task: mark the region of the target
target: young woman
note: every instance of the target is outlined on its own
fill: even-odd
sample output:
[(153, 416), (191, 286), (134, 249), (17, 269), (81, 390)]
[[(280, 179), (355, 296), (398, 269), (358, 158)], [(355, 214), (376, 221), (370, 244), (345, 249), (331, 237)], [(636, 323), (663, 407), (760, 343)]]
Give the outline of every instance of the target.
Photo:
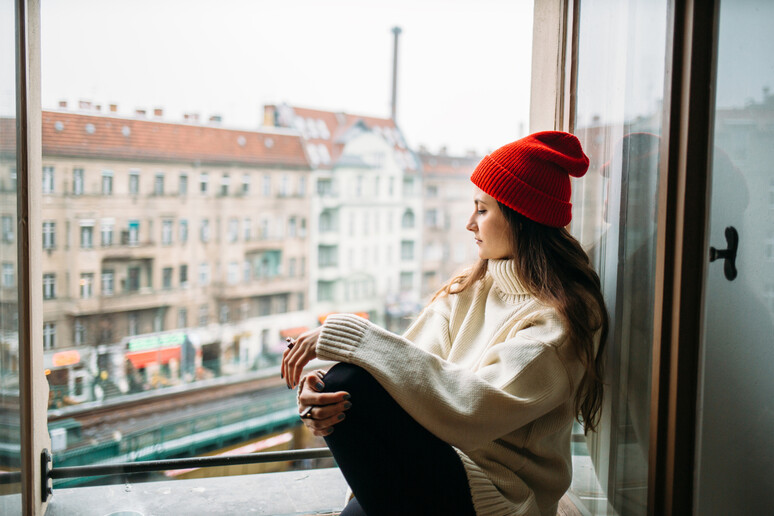
[[(584, 175), (590, 163), (572, 134), (551, 131), (533, 134), (496, 150), (480, 162), (473, 174), (475, 209), (467, 225), (478, 246), (479, 262), (443, 287), (402, 338), (350, 313), (329, 316), (323, 325), (293, 341), (283, 356), (282, 373), (289, 387), (299, 386), (299, 409), (304, 422), (315, 434), (324, 436), (354, 495), (342, 515), (510, 515), (553, 515), (572, 478), (570, 439), (573, 420), (578, 417), (588, 432), (597, 425), (602, 397), (602, 357), (608, 322), (598, 278), (578, 242), (564, 228), (571, 220), (570, 178)], [(326, 373), (316, 372), (301, 378), (303, 367), (315, 357), (339, 362)]]

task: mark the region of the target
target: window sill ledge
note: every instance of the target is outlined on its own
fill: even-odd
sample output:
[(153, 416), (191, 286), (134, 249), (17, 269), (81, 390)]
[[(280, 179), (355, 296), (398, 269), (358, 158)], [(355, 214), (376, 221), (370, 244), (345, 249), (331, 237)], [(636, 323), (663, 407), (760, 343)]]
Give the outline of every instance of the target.
[(45, 516), (62, 516), (76, 514), (84, 516), (108, 516), (112, 514), (163, 515), (196, 514), (219, 515), (247, 514), (262, 515), (320, 515), (337, 514), (342, 510), (347, 486), (343, 477), (337, 468), (184, 480), (59, 489), (55, 489)]

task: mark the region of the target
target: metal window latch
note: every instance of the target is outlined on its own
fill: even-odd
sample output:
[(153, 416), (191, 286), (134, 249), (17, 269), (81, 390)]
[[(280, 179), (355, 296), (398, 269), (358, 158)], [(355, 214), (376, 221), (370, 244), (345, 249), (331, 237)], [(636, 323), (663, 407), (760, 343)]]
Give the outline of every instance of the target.
[(43, 502), (46, 502), (53, 493), (52, 482), (50, 475), (52, 467), (52, 455), (48, 449), (44, 449), (41, 453), (41, 497)]
[(724, 275), (729, 281), (733, 281), (737, 276), (737, 271), (735, 263), (739, 240), (738, 232), (734, 227), (730, 226), (725, 228), (725, 236), (727, 243), (727, 249), (718, 250), (714, 247), (710, 247), (710, 262), (720, 259), (724, 259)]

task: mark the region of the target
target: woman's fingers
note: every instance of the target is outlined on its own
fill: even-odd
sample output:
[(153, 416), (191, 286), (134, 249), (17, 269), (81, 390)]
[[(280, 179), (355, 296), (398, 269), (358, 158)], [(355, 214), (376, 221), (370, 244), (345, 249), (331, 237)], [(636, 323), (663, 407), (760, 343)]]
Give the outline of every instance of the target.
[(335, 393), (321, 393), (313, 391), (309, 386), (308, 379), (305, 384), (305, 388), (301, 392), (298, 398), (299, 405), (304, 407), (309, 406), (323, 406), (330, 405), (350, 400), (350, 397), (348, 393), (344, 391), (339, 391)]
[[(314, 407), (311, 413), (312, 418), (307, 418), (303, 420), (305, 425), (316, 435), (327, 435), (333, 430), (332, 428), (335, 424), (339, 423), (345, 419), (344, 409), (339, 407), (335, 413), (330, 410), (323, 411), (321, 407)], [(327, 407), (325, 408), (329, 409), (332, 407)]]

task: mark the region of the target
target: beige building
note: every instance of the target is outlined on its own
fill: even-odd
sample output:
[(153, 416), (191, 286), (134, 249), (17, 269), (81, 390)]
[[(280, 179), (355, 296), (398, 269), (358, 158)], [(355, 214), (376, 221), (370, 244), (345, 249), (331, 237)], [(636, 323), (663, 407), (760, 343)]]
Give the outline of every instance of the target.
[[(160, 120), (53, 111), (42, 112), (43, 143), (42, 206), (44, 344), (51, 385), (87, 381), (86, 369), (114, 378), (122, 376), (122, 367), (140, 369), (151, 364), (163, 368), (185, 351), (164, 351), (158, 342), (137, 341), (134, 352), (132, 336), (173, 334), (183, 328), (202, 364), (217, 373), (230, 366), (240, 369), (254, 367), (268, 351), (278, 348), (285, 334), (311, 324), (308, 312), (308, 239), (310, 167), (301, 139), (294, 132), (281, 129), (254, 131), (232, 130), (210, 125), (166, 123)], [(11, 167), (2, 170), (4, 184), (13, 180)]]
[(481, 158), (472, 154), (461, 156), (450, 155), (443, 150), (435, 155), (422, 148), (418, 154), (422, 166), (423, 188), (423, 211), (422, 221), (424, 246), (422, 264), (422, 297), (426, 300), (430, 297), (454, 275), (473, 263), (478, 259), (477, 250), (470, 232), (464, 229), (473, 210), (473, 186), (469, 178)]

